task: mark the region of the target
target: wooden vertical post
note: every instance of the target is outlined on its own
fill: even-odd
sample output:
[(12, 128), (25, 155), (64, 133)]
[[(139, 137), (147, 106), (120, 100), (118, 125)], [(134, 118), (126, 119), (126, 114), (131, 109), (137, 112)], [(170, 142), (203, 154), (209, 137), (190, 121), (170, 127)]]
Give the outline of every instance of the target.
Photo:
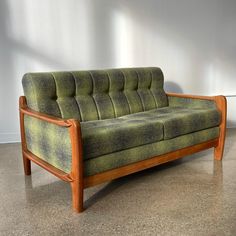
[(25, 134), (24, 123), (24, 113), (21, 112), (21, 108), (25, 108), (26, 106), (26, 101), (25, 97), (21, 96), (19, 99), (19, 108), (20, 122), (21, 140), (22, 150), (22, 154), (24, 170), (25, 175), (31, 175), (31, 163), (29, 159), (24, 155), (24, 151), (28, 150), (27, 149)]
[(77, 212), (82, 212), (83, 210), (83, 193), (84, 189), (83, 170), (83, 160), (82, 151), (81, 132), (80, 125), (78, 121), (73, 119), (71, 119), (67, 122), (71, 124), (70, 129), (70, 133), (72, 148), (72, 164), (71, 175), (72, 179), (73, 179), (71, 183), (72, 193), (72, 199), (73, 209)]
[(225, 142), (226, 128), (227, 110), (227, 101), (225, 97), (223, 96), (216, 96), (215, 99), (218, 110), (221, 112), (221, 119), (220, 130), (220, 134), (218, 142), (218, 145), (215, 147), (214, 152), (214, 158), (217, 160), (222, 160), (224, 149)]

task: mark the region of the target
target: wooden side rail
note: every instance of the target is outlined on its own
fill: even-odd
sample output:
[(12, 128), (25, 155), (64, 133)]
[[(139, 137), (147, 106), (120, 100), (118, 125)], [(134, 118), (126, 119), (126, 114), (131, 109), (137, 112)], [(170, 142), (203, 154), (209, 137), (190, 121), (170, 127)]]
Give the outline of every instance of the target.
[(215, 97), (220, 97), (218, 96), (210, 96), (194, 95), (189, 94), (173, 93), (166, 93), (168, 97), (169, 96), (175, 97), (186, 98), (196, 99), (209, 100), (215, 100)]
[(171, 93), (167, 93), (168, 96), (178, 97), (182, 98), (199, 99), (207, 100), (211, 100), (215, 102), (218, 109), (221, 113), (221, 114), (220, 135), (218, 140), (218, 144), (215, 148), (214, 152), (214, 156), (216, 160), (222, 160), (223, 156), (225, 141), (226, 130), (227, 112), (227, 102), (226, 97), (222, 95), (218, 96), (203, 96), (193, 95), (183, 94)]
[[(215, 149), (214, 153), (217, 160), (221, 160), (223, 155), (226, 126), (226, 100), (224, 96), (216, 96), (210, 97), (168, 93), (167, 96), (172, 96), (185, 98), (206, 99), (215, 101), (217, 107), (222, 114), (222, 118), (220, 126), (220, 134), (219, 138), (195, 145), (154, 157), (135, 163), (124, 166), (91, 176), (85, 177), (83, 175), (83, 155), (80, 122), (74, 119), (61, 119), (38, 112), (32, 110), (27, 107), (26, 98), (22, 95), (19, 100), (20, 116), (21, 139), (22, 143), (22, 149), (24, 169), (26, 175), (31, 175), (31, 168), (30, 161), (32, 161), (61, 179), (71, 184), (73, 209), (77, 212), (83, 212), (83, 190), (86, 188), (139, 171), (170, 161), (178, 159), (186, 155), (192, 154), (209, 148), (214, 147)], [(24, 116), (26, 115), (60, 126), (65, 127), (69, 129), (72, 149), (71, 172), (68, 174), (56, 168), (40, 158), (31, 153), (27, 148), (24, 125)]]

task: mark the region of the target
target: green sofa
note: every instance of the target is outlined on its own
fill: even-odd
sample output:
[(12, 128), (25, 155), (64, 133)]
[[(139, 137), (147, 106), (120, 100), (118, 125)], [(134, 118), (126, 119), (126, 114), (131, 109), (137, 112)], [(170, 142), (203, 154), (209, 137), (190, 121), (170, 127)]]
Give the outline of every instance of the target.
[(226, 99), (222, 96), (209, 97), (178, 94), (166, 94), (163, 88), (164, 78), (160, 68), (134, 68), (82, 71), (42, 73), (26, 73), (22, 80), (25, 97), (20, 97), (20, 110), (22, 146), (25, 174), (31, 174), (30, 161), (33, 161), (62, 179), (71, 183), (72, 187), (73, 208), (80, 213), (83, 209), (83, 188), (91, 186), (169, 161), (211, 147), (215, 147), (215, 158), (221, 160), (223, 153), (225, 133), (226, 113)]

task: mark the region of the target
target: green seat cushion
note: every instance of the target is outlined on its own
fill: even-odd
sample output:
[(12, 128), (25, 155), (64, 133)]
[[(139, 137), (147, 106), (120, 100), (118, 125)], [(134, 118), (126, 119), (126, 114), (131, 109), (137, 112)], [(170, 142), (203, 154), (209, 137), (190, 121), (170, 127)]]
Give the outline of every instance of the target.
[(148, 111), (129, 115), (123, 117), (128, 117), (131, 119), (136, 119), (147, 120), (152, 119), (156, 120), (163, 125), (164, 135), (164, 139), (170, 139), (182, 135), (201, 130), (217, 126), (220, 124), (221, 118), (220, 112), (215, 108), (193, 108), (171, 107), (165, 107), (161, 108), (155, 109)]
[(217, 138), (219, 135), (219, 127), (212, 128), (184, 135), (171, 139), (159, 141), (154, 143), (144, 145), (104, 155), (91, 159), (85, 160), (84, 165), (84, 175), (89, 176), (120, 167), (156, 156), (160, 155), (180, 149), (208, 141)]
[(156, 142), (163, 139), (163, 126), (158, 120), (154, 119), (148, 119), (142, 118), (137, 119), (128, 116), (123, 118), (110, 119), (97, 121), (81, 122), (82, 137), (83, 143), (83, 147), (84, 159), (94, 158), (95, 157), (110, 153), (115, 152), (129, 148), (135, 147), (146, 144)]
[[(125, 137), (130, 136), (130, 141), (127, 137), (126, 140), (129, 144), (130, 148), (124, 149), (125, 145), (128, 147), (127, 143), (122, 142), (123, 137), (120, 135), (122, 146), (118, 146), (123, 150), (118, 150), (116, 146), (116, 151), (91, 158), (87, 154), (91, 150), (88, 144), (84, 146), (84, 155), (85, 163), (84, 161), (85, 175), (90, 175), (105, 171), (152, 157), (199, 143), (212, 139), (217, 138), (219, 134), (219, 128), (216, 127), (176, 137), (172, 139), (152, 141), (159, 138), (152, 137), (152, 135), (161, 135), (163, 138), (163, 132), (156, 132), (152, 129), (147, 136), (149, 143), (131, 148), (131, 141), (136, 140), (136, 145), (138, 137), (142, 137), (141, 132), (132, 132), (133, 135), (129, 134), (125, 134)], [(56, 125), (48, 123), (26, 115), (25, 118), (27, 147), (31, 152), (57, 168), (66, 172), (66, 173), (70, 173), (71, 169), (71, 149), (70, 136), (68, 128), (56, 126)], [(103, 150), (99, 153), (104, 153), (103, 149), (109, 152), (112, 148), (111, 144), (115, 143), (114, 138), (119, 136), (117, 134), (107, 145), (98, 146), (98, 150)], [(156, 128), (153, 128), (157, 131), (161, 131)], [(126, 131), (128, 131), (128, 126), (126, 126)], [(96, 147), (91, 145), (91, 149)], [(95, 126), (90, 124), (91, 128)], [(112, 150), (115, 150), (114, 145)], [(121, 134), (124, 131), (120, 131)]]

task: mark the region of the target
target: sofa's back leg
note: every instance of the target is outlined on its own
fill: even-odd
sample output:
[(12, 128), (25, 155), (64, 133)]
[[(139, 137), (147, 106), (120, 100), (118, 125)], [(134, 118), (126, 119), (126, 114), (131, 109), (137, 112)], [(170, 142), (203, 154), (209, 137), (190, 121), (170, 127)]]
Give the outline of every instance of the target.
[(215, 148), (214, 151), (214, 156), (216, 160), (222, 160), (223, 156), (225, 140), (226, 131), (226, 127), (227, 111), (227, 102), (225, 97), (223, 96), (217, 96), (216, 98), (216, 102), (217, 106), (221, 113), (222, 117), (221, 123), (220, 126), (220, 134), (218, 144)]
[(222, 145), (218, 145), (214, 150), (214, 154), (215, 160), (222, 160), (223, 156), (224, 147), (223, 149)]
[(31, 175), (31, 161), (22, 153), (23, 160), (24, 170), (25, 175)]
[(19, 99), (19, 107), (20, 113), (19, 111), (20, 121), (20, 126), (21, 136), (22, 154), (24, 169), (25, 176), (26, 175), (31, 175), (31, 161), (24, 155), (24, 151), (28, 150), (27, 149), (25, 133), (24, 120), (24, 114), (25, 113), (21, 112), (21, 108), (25, 108), (26, 106), (26, 98), (22, 96)]
[(214, 158), (217, 160), (222, 160), (224, 151), (225, 138), (225, 134), (226, 130), (224, 129), (225, 130), (221, 130), (220, 136), (219, 139), (218, 144), (214, 149)]
[(71, 182), (72, 196), (72, 201), (73, 209), (77, 212), (79, 213), (83, 211), (83, 183), (79, 183), (79, 181), (73, 180), (75, 181)]

